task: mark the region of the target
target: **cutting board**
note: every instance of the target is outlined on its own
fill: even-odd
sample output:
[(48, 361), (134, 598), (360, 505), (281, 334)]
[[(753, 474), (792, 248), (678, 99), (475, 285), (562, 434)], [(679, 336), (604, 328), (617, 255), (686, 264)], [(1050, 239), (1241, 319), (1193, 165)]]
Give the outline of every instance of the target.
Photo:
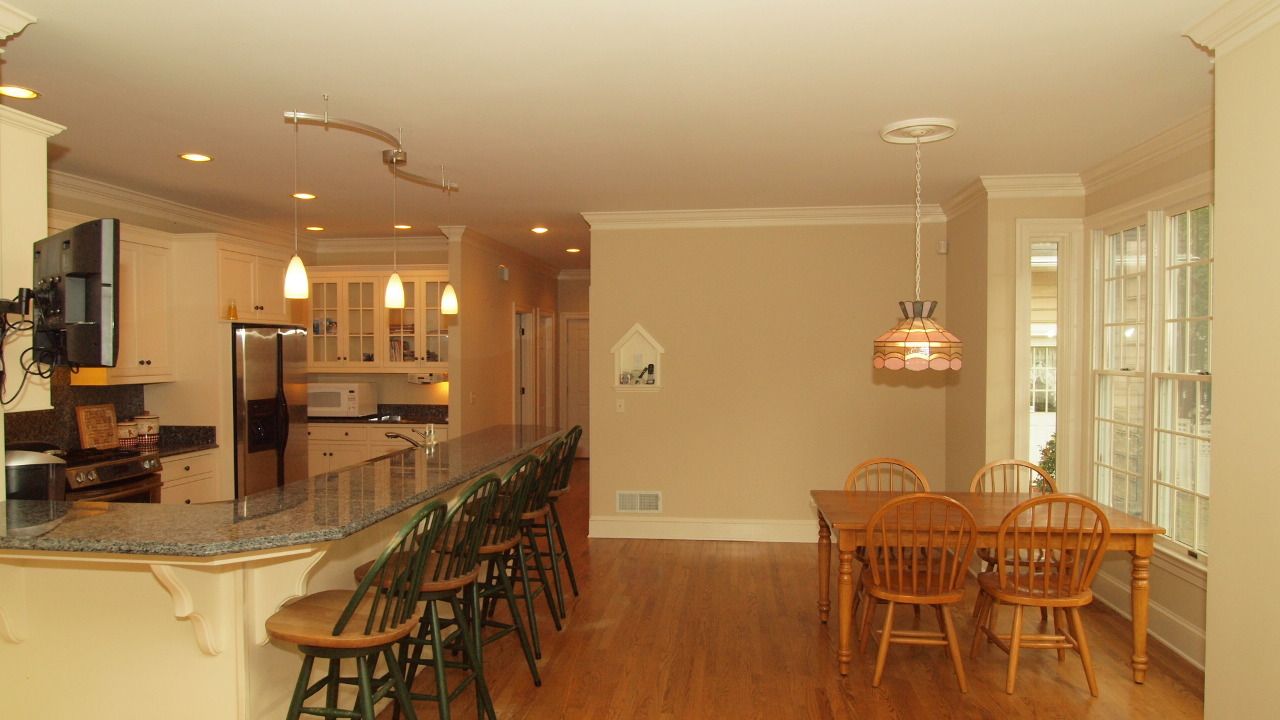
[(119, 446), (117, 434), (117, 427), (114, 404), (104, 404), (102, 405), (76, 406), (76, 410), (80, 439), (81, 448), (114, 448)]

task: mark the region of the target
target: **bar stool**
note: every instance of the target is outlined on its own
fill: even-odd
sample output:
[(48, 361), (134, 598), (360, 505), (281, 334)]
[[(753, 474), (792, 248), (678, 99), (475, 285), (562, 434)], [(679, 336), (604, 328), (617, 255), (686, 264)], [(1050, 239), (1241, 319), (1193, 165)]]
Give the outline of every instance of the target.
[(578, 597), (579, 591), (565, 536), (558, 513), (557, 504), (558, 499), (569, 491), (574, 457), (584, 428), (577, 424), (565, 434), (562, 449), (559, 454), (556, 481), (549, 493), (549, 512), (544, 523), (534, 529), (547, 536), (550, 550), (549, 555), (561, 618), (566, 617), (566, 608), (559, 569), (560, 560), (567, 572), (573, 595)]
[(538, 459), (538, 468), (521, 515), (520, 531), (521, 539), (517, 546), (516, 561), (509, 566), (512, 577), (520, 581), (521, 592), (517, 595), (524, 600), (535, 657), (542, 658), (534, 599), (540, 594), (545, 595), (556, 630), (562, 630), (561, 615), (550, 589), (545, 566), (542, 561), (544, 554), (539, 545), (534, 529), (536, 525), (545, 523), (545, 518), (549, 511), (549, 492), (556, 479), (556, 459), (561, 451), (563, 440), (563, 436), (549, 444)]
[[(332, 590), (308, 595), (279, 610), (265, 622), (270, 638), (296, 644), (305, 656), (286, 717), (295, 720), (303, 713), (325, 717), (349, 717), (374, 720), (374, 704), (394, 692), (398, 710), (411, 720), (415, 720), (408, 684), (392, 648), (411, 633), (416, 620), (418, 593), (429, 554), (443, 527), (447, 508), (442, 501), (433, 501), (417, 511), (369, 567), (355, 591)], [(352, 712), (338, 709), (338, 693), (342, 684), (354, 684), (360, 689)], [(328, 673), (314, 684), (309, 684), (315, 658), (329, 659)], [(354, 657), (357, 669), (357, 678), (340, 677), (340, 660)], [(326, 690), (324, 707), (306, 707), (302, 703), (321, 690)], [(386, 658), (388, 673), (376, 679), (372, 676), (379, 656)]]
[[(449, 704), (470, 684), (475, 685), (478, 716), (497, 720), (484, 677), (480, 651), (468, 618), (479, 616), (477, 581), (479, 573), (478, 552), (487, 522), (476, 520), (490, 517), (500, 484), (498, 475), (490, 473), (476, 481), (459, 495), (449, 512), (433, 550), (427, 558), (418, 588), (417, 601), (425, 603), (416, 633), (407, 634), (399, 642), (399, 664), (404, 667), (409, 697), (414, 700), (437, 701), (441, 720), (451, 718)], [(436, 694), (413, 692), (412, 688), (418, 667), (429, 665), (435, 670)], [(447, 668), (467, 671), (453, 689), (448, 688)], [(462, 650), (462, 661), (446, 659), (446, 649)], [(440, 604), (448, 604), (453, 616), (441, 618)], [(355, 570), (356, 578), (363, 578), (370, 569), (367, 564)], [(424, 650), (430, 647), (431, 657), (423, 658)]]
[[(524, 508), (538, 478), (539, 464), (536, 457), (529, 455), (516, 462), (505, 474), (477, 556), (484, 572), (478, 588), (482, 612), (473, 624), (478, 645), (483, 655), (483, 647), (513, 632), (517, 633), (535, 686), (542, 686), (534, 655), (534, 649), (511, 583), (510, 569), (519, 559), (518, 547), (521, 542), (521, 521)], [(509, 624), (493, 618), (498, 598), (505, 598), (512, 619)], [(486, 627), (498, 630), (485, 637)]]

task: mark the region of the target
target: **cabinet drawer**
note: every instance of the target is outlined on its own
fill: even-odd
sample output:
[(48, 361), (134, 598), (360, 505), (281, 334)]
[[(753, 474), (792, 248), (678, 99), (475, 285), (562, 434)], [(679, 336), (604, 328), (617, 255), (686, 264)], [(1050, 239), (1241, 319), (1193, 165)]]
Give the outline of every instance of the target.
[(203, 474), (213, 474), (215, 468), (214, 453), (202, 453), (190, 455), (177, 455), (162, 459), (162, 476), (165, 483), (178, 482), (193, 476)]
[(308, 424), (308, 437), (310, 441), (366, 441), (368, 437), (368, 426), (355, 426), (336, 424)]
[(215, 481), (212, 475), (206, 475), (189, 478), (174, 482), (165, 482), (161, 491), (161, 503), (166, 504), (193, 504), (211, 502), (219, 500)]

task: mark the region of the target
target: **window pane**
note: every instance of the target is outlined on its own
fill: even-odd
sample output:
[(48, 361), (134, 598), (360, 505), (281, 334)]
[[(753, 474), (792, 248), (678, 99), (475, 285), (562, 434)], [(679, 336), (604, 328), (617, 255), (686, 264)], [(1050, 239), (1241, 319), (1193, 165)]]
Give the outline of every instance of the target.
[(1212, 387), (1208, 381), (1173, 379), (1160, 379), (1158, 390), (1158, 406), (1156, 425), (1159, 429), (1174, 431), (1208, 439), (1210, 435), (1210, 420)]

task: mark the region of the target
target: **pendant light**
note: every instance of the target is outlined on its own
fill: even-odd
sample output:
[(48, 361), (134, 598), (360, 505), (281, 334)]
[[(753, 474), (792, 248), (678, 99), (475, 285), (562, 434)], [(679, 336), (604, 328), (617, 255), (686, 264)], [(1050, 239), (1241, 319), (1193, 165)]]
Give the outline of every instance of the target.
[(284, 284), (284, 296), (288, 299), (305, 299), (309, 297), (310, 284), (305, 267), (298, 253), (298, 163), (298, 123), (295, 117), (294, 124), (294, 131), (293, 184), (294, 188), (293, 207), (294, 214), (293, 225), (295, 244), (295, 252), (287, 267)]
[(921, 143), (939, 141), (951, 136), (956, 130), (954, 121), (942, 118), (921, 118), (890, 124), (881, 129), (881, 138), (888, 142), (898, 144), (914, 143), (915, 149), (915, 300), (898, 302), (904, 318), (899, 323), (876, 339), (874, 344), (873, 365), (876, 369), (939, 370), (960, 370), (962, 363), (962, 342), (931, 318), (938, 302), (920, 300), (921, 239)]
[(392, 179), (392, 190), (393, 272), (388, 281), (385, 293), (384, 306), (389, 309), (403, 309), (405, 305), (405, 299), (403, 283), (398, 273), (398, 249), (396, 207), (396, 186), (397, 166), (398, 158), (391, 163)]
[(458, 315), (458, 301), (456, 293), (451, 283), (446, 283), (441, 296), (441, 307), (440, 312), (445, 315)]

